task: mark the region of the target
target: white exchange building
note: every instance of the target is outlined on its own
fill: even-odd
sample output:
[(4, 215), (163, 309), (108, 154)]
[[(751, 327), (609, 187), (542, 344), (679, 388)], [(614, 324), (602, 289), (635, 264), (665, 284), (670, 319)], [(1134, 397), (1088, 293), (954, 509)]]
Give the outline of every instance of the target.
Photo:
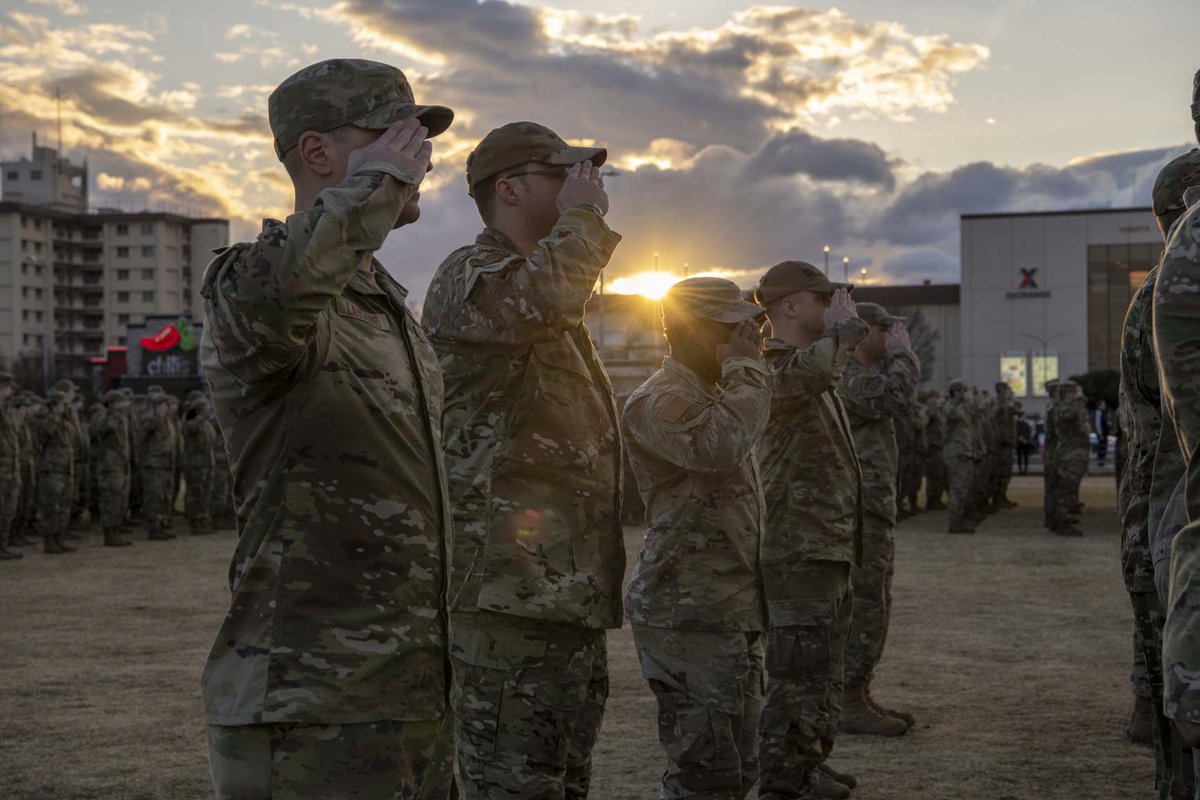
[(988, 388), (1000, 379), (1008, 381), (1027, 411), (1041, 413), (1046, 405), (1044, 382), (1094, 370), (1118, 370), (1123, 318), (1130, 298), (1160, 257), (1163, 246), (1152, 212), (1146, 207), (1096, 210), (962, 215), (961, 220), (961, 376), (970, 383)]

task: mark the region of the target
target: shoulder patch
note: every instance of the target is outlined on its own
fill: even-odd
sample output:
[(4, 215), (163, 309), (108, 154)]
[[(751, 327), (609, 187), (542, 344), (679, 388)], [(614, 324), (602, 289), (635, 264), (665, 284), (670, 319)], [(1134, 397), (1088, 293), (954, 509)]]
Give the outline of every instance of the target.
[(469, 297), (480, 278), (486, 274), (494, 274), (504, 271), (512, 258), (512, 254), (497, 250), (488, 249), (480, 253), (467, 257), (465, 266), (464, 297)]
[(691, 399), (675, 394), (667, 394), (657, 404), (657, 411), (662, 422), (674, 424), (680, 424), (694, 418), (705, 408), (706, 404), (702, 401)]

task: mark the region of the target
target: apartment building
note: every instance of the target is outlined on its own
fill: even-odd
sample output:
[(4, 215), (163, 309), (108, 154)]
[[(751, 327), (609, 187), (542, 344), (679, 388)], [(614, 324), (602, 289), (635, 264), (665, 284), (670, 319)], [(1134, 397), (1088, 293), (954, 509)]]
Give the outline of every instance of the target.
[(104, 354), (107, 347), (126, 345), (127, 327), (151, 316), (183, 315), (202, 320), (203, 306), (199, 293), (201, 274), (214, 249), (229, 244), (228, 220), (198, 219), (162, 212), (130, 213), (112, 209), (88, 210), (86, 168), (70, 164), (53, 149), (35, 145), (32, 158), (0, 163), (3, 190), (0, 196), (0, 367), (36, 363), (49, 380), (65, 377), (88, 381), (92, 370), (90, 359)]

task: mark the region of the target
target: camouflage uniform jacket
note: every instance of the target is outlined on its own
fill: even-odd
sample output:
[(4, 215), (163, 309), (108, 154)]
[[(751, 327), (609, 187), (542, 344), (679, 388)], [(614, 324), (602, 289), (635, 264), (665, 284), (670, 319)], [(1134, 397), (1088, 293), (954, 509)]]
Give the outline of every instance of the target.
[(927, 419), (925, 429), (927, 452), (932, 455), (939, 453), (946, 443), (947, 439), (946, 428), (945, 408), (932, 403), (926, 406)]
[(48, 406), (41, 415), (37, 423), (36, 441), (37, 445), (37, 466), (38, 474), (71, 474), (73, 470), (76, 432), (68, 417), (62, 412), (56, 412)]
[(1162, 425), (1157, 363), (1154, 357), (1151, 324), (1152, 299), (1157, 273), (1157, 266), (1149, 274), (1131, 300), (1125, 317), (1121, 342), (1118, 412), (1126, 438), (1127, 462), (1122, 470), (1118, 502), (1124, 533), (1121, 550), (1123, 569), (1128, 590), (1138, 592), (1154, 591), (1153, 563), (1150, 548), (1148, 521), (1155, 453)]
[(1159, 366), (1160, 385), (1165, 405), (1164, 423), (1173, 422), (1186, 468), (1184, 480), (1187, 524), (1175, 535), (1171, 548), (1170, 594), (1163, 634), (1164, 713), (1173, 719), (1200, 724), (1200, 504), (1200, 404), (1196, 403), (1200, 387), (1197, 368), (1200, 316), (1200, 189), (1193, 187), (1184, 192), (1187, 212), (1173, 229), (1162, 260), (1153, 300), (1153, 335)]
[(625, 596), (627, 616), (633, 624), (692, 630), (757, 631), (764, 627), (759, 547), (766, 513), (755, 451), (767, 424), (770, 411), (769, 373), (758, 360), (731, 357), (723, 362), (721, 388), (709, 385), (681, 362), (667, 357), (662, 368), (629, 398), (622, 421), (632, 465), (646, 508), (647, 533)]
[(798, 348), (778, 339), (768, 339), (763, 357), (771, 375), (771, 415), (759, 449), (767, 509), (766, 526), (763, 533), (762, 560), (764, 565), (805, 560), (823, 560), (860, 564), (862, 544), (862, 476), (848, 419), (836, 389), (850, 352), (869, 332), (869, 324), (854, 318), (839, 321), (809, 348)]
[(150, 469), (173, 470), (176, 464), (176, 450), (173, 426), (168, 416), (160, 416), (153, 407), (143, 415), (142, 422), (143, 450), (143, 466)]
[(362, 252), (379, 250), (414, 190), (411, 178), (387, 163), (369, 163), (320, 195), (315, 207), (279, 221), (266, 220), (257, 241), (227, 248), (208, 266), (202, 287), (207, 313), (200, 353), (231, 462), (240, 536), (229, 574), (233, 599), (205, 666), (202, 689), (210, 725), (286, 722), (338, 723), (439, 719), (445, 714), (448, 691), (448, 615), (445, 610), (448, 573), (449, 508), (441, 450), (442, 385), (435, 354), (406, 305), (406, 291), (375, 261), (372, 274), (359, 269)]
[(920, 362), (911, 350), (898, 350), (890, 352), (880, 370), (870, 369), (855, 358), (849, 358), (842, 376), (839, 391), (850, 421), (863, 476), (864, 514), (871, 514), (894, 525), (896, 520), (896, 483), (898, 464), (898, 451), (893, 418), (909, 409), (920, 374)]
[(621, 524), (622, 464), (618, 417), (611, 385), (583, 321), (584, 307), (598, 276), (620, 239), (593, 209), (575, 208), (563, 212), (553, 230), (527, 259), (501, 233), (486, 228), (471, 245), (456, 250), (439, 267), (426, 297), (422, 322), (440, 358), (446, 386), (445, 455), (456, 527), (450, 608), (457, 613), (488, 611), (593, 629), (619, 627), (625, 558)]
[(211, 467), (213, 463), (213, 452), (214, 430), (209, 420), (198, 418), (183, 421), (184, 463), (194, 467)]
[(997, 398), (994, 403), (992, 411), (993, 415), (994, 439), (998, 451), (1010, 451), (1015, 448), (1016, 440), (1016, 426), (1015, 407), (1012, 401)]
[(92, 437), (96, 445), (92, 453), (99, 474), (127, 474), (130, 470), (130, 446), (127, 428), (128, 422), (119, 412), (105, 411), (91, 427)]
[(1089, 433), (1091, 429), (1083, 400), (1077, 399), (1061, 407), (1057, 421), (1058, 451), (1060, 458), (1076, 462), (1081, 458), (1086, 462), (1090, 455)]
[(7, 400), (0, 399), (0, 480), (9, 483), (19, 481), (21, 476), (22, 440), (20, 427)]
[(974, 431), (974, 418), (971, 401), (965, 398), (960, 401), (950, 397), (945, 404), (945, 441), (943, 452), (947, 458), (956, 458), (977, 459), (977, 438)]

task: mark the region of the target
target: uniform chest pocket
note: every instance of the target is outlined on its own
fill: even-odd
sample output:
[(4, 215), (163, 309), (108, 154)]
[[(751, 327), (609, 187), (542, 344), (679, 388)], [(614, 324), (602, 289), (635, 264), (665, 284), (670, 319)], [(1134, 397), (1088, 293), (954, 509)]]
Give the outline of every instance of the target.
[[(549, 376), (556, 376), (557, 370), (567, 373), (590, 384), (593, 379), (588, 365), (571, 340), (564, 336), (552, 342), (540, 343), (533, 346), (532, 361), (541, 369), (549, 369)], [(559, 378), (568, 377), (559, 374)]]
[[(371, 312), (343, 297), (337, 297), (335, 304), (336, 313), (343, 319), (352, 320), (375, 330), (386, 333), (390, 331), (391, 327), (387, 318), (384, 314)], [(351, 329), (356, 326), (351, 325)]]

